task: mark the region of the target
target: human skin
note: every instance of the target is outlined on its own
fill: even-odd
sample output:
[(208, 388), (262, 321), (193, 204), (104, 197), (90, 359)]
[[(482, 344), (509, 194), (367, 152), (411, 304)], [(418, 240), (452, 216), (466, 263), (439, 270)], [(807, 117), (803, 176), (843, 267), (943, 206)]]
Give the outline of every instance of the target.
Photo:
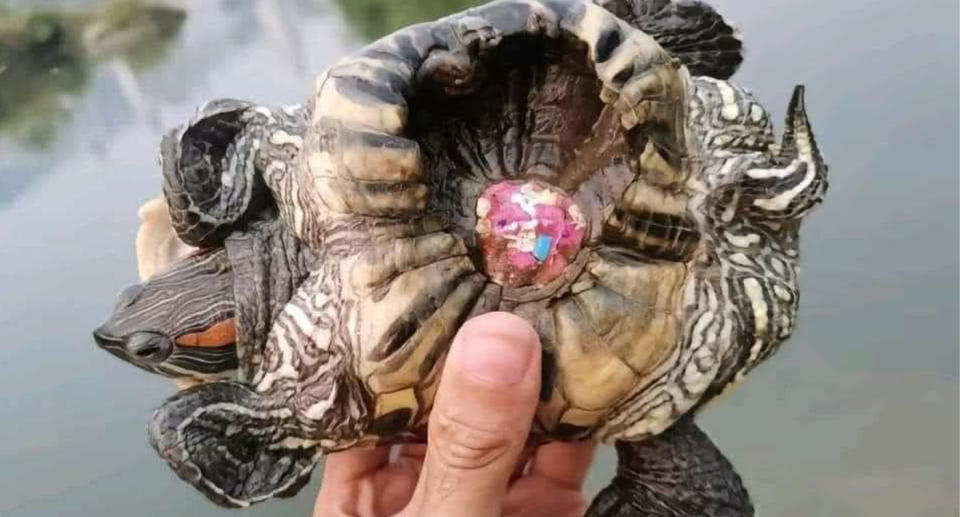
[(366, 450), (351, 450), (330, 455), (326, 460), (322, 486), (315, 504), (314, 517), (384, 517), (388, 516), (419, 517), (449, 516), (466, 517), (520, 516), (545, 517), (580, 517), (586, 509), (582, 485), (592, 460), (594, 445), (590, 442), (552, 443), (533, 449), (526, 446), (540, 387), (540, 343), (534, 330), (524, 320), (507, 313), (487, 313), (465, 323), (452, 343), (430, 417), (427, 445), (402, 445), (391, 458), (389, 446)]

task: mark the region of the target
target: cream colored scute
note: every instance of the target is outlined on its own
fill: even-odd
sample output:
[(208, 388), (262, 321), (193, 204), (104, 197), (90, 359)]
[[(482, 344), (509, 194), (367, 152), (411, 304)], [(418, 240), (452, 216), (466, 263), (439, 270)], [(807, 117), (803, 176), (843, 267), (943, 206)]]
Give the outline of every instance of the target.
[(143, 282), (157, 274), (166, 271), (175, 263), (197, 249), (182, 242), (177, 236), (172, 226), (166, 202), (162, 197), (156, 197), (143, 204), (138, 211), (138, 217), (140, 224), (136, 239), (136, 252), (139, 278)]
[(571, 408), (564, 413), (560, 420), (562, 423), (580, 427), (593, 427), (605, 414), (607, 410), (596, 410), (592, 411), (575, 408)]
[(574, 300), (566, 299), (556, 304), (554, 310), (557, 370), (559, 374), (558, 383), (570, 406), (580, 409), (595, 411), (607, 409), (617, 400), (629, 391), (638, 381), (636, 374), (612, 351), (606, 348), (597, 334), (585, 324), (586, 317)]
[[(392, 392), (379, 394), (376, 399), (375, 412), (375, 417), (380, 417), (402, 409), (409, 409), (411, 412), (410, 420), (416, 415), (419, 407), (413, 387)], [(405, 425), (410, 424), (408, 420)]]

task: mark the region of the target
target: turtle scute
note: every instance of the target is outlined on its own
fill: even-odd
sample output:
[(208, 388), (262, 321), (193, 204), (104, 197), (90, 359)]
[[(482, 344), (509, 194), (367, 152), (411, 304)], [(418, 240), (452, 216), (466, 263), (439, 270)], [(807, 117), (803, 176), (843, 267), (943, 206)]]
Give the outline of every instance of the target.
[[(334, 66), (320, 78), (296, 183), (302, 211), (292, 222), (301, 238), (324, 251), (323, 281), (337, 307), (323, 319), (333, 322), (329, 341), (357, 356), (358, 374), (373, 395), (372, 422), (388, 418), (400, 429), (422, 425), (429, 411), (440, 362), (458, 326), (469, 316), (494, 310), (510, 310), (535, 324), (559, 373), (537, 421), (544, 432), (591, 433), (611, 407), (641, 385), (671, 353), (679, 333), (679, 293), (686, 279), (684, 265), (660, 260), (672, 258), (678, 229), (686, 222), (683, 205), (659, 234), (642, 203), (624, 203), (625, 193), (661, 188), (641, 178), (637, 159), (650, 141), (640, 129), (660, 127), (668, 135), (682, 119), (675, 106), (648, 100), (677, 94), (685, 85), (677, 64), (649, 38), (595, 5), (577, 2), (515, 2), (497, 2), (433, 24), (398, 32)], [(687, 259), (698, 239), (678, 239)], [(683, 143), (666, 138), (664, 145), (676, 149)]]

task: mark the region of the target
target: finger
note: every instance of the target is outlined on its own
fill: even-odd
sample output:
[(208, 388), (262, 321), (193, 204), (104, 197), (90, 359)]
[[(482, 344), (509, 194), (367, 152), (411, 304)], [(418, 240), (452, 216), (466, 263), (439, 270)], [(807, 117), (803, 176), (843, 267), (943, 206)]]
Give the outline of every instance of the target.
[(586, 502), (582, 490), (559, 487), (548, 480), (538, 477), (526, 477), (520, 479), (510, 487), (503, 501), (502, 512), (503, 517), (583, 517), (586, 507)]
[(596, 444), (591, 441), (580, 441), (576, 442), (554, 442), (540, 447), (533, 460), (530, 475), (540, 477), (560, 486), (577, 490), (581, 488), (592, 463)]
[(373, 449), (353, 449), (328, 455), (325, 459), (323, 482), (315, 502), (313, 515), (318, 516), (361, 515), (373, 515), (376, 497), (371, 489), (370, 474), (386, 464), (389, 458), (389, 447), (380, 447)]
[(370, 449), (351, 449), (326, 456), (323, 477), (324, 485), (351, 481), (368, 474), (386, 465), (389, 460), (389, 445)]
[(421, 471), (426, 453), (426, 444), (405, 444), (399, 446), (396, 457), (391, 461), (391, 467), (411, 474), (415, 482), (418, 479)]
[(538, 398), (540, 379), (540, 345), (535, 331), (522, 319), (506, 313), (491, 313), (469, 320), (457, 335), (449, 353), (429, 422), (427, 451), (422, 472), (407, 514), (422, 517), (434, 516), (483, 517), (500, 515), (501, 505), (508, 481), (527, 439)]
[(403, 444), (399, 446), (397, 455), (398, 459), (406, 458), (417, 459), (422, 461), (426, 454), (427, 447), (426, 444), (414, 443), (409, 444)]
[(521, 451), (515, 464), (510, 479), (511, 483), (525, 474), (526, 474), (532, 458), (533, 458), (537, 448), (534, 444), (528, 442)]
[[(399, 448), (395, 462), (406, 462), (407, 464), (414, 465), (419, 469), (422, 465), (427, 449), (425, 444), (403, 444)], [(511, 479), (515, 479), (525, 473), (537, 450), (536, 446), (528, 444), (524, 447), (515, 464)]]
[(392, 516), (398, 513), (408, 504), (417, 484), (420, 470), (419, 462), (411, 459), (410, 461), (400, 461), (391, 463), (375, 474), (372, 483), (372, 496), (375, 502), (373, 516)]
[[(400, 446), (396, 459), (391, 465), (396, 464), (402, 464), (406, 467), (415, 468), (418, 474), (422, 466), (427, 449), (425, 444), (405, 444)], [(515, 465), (510, 478), (511, 482), (517, 479), (525, 473), (536, 451), (536, 447), (528, 444), (523, 449)]]

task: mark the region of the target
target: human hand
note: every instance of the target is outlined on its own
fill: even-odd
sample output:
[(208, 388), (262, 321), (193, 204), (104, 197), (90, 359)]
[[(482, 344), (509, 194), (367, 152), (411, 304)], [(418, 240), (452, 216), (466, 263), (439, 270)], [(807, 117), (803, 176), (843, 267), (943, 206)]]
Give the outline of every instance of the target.
[(533, 329), (520, 318), (506, 313), (489, 313), (464, 323), (451, 346), (429, 421), (427, 445), (403, 445), (392, 459), (389, 447), (347, 451), (330, 455), (326, 460), (323, 483), (315, 505), (314, 517), (383, 517), (390, 516), (413, 517), (483, 517), (506, 516), (578, 517), (584, 514), (585, 502), (581, 487), (593, 456), (593, 443), (551, 443), (532, 450), (525, 447), (538, 400), (541, 375), (539, 339)]

